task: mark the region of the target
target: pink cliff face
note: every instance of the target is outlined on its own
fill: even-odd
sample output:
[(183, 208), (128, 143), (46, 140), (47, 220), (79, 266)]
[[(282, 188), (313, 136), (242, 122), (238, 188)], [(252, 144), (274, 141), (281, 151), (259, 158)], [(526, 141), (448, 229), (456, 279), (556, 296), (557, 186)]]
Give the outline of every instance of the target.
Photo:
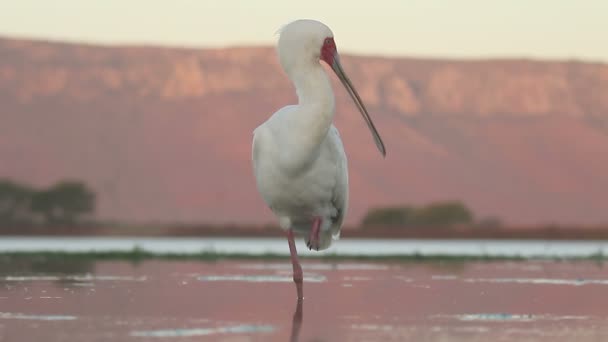
[[(275, 221), (257, 193), (251, 168), (251, 141), (253, 129), (281, 107), (296, 102), (293, 88), (279, 66), (273, 48), (237, 48), (221, 50), (189, 50), (143, 47), (112, 48), (0, 39), (0, 176), (41, 186), (66, 178), (83, 179), (97, 192), (99, 217), (142, 221), (260, 223)], [(514, 223), (594, 223), (608, 219), (608, 96), (608, 65), (574, 62), (546, 62), (519, 60), (453, 61), (342, 56), (342, 62), (356, 86), (388, 148), (395, 153), (382, 160), (350, 98), (332, 74), (337, 111), (336, 120), (348, 154), (350, 171), (350, 200), (347, 224), (357, 224), (370, 206), (420, 204), (446, 199), (462, 200), (480, 217), (492, 215)]]

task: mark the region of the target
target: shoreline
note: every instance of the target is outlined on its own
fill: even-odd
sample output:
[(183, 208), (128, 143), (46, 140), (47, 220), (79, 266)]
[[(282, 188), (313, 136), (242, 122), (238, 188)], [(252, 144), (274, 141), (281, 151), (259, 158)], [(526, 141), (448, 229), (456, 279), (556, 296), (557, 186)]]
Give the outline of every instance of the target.
[[(90, 259), (141, 260), (146, 259), (187, 260), (221, 260), (225, 259), (260, 260), (289, 260), (290, 256), (286, 241), (282, 238), (268, 237), (247, 238), (235, 237), (212, 238), (164, 237), (138, 237), (134, 238), (120, 237), (6, 237), (0, 240), (0, 257), (13, 257), (67, 259)], [(473, 240), (373, 239), (346, 239), (335, 242), (335, 246), (323, 251), (309, 251), (301, 240), (296, 241), (299, 257), (306, 259), (329, 260), (394, 260), (398, 261), (451, 260), (591, 260), (602, 261), (608, 259), (608, 242), (591, 240), (583, 241), (537, 240)]]
[[(190, 261), (211, 262), (236, 260), (241, 261), (289, 261), (291, 256), (282, 254), (216, 253), (212, 252), (190, 253), (155, 253), (136, 248), (131, 251), (87, 252), (49, 252), (45, 251), (35, 252), (0, 252), (0, 262), (29, 259), (39, 262), (44, 261), (78, 260), (85, 261), (131, 261), (135, 262), (156, 260), (161, 261)], [(420, 254), (378, 255), (354, 255), (322, 254), (317, 256), (311, 255), (300, 255), (299, 259), (309, 261), (314, 260), (322, 262), (337, 261), (396, 262), (484, 262), (507, 261), (519, 262), (534, 261), (545, 261), (566, 262), (589, 261), (597, 262), (602, 264), (608, 260), (608, 255), (598, 253), (584, 256), (544, 256), (530, 257), (522, 256), (470, 255), (454, 255), (446, 254), (424, 255)]]

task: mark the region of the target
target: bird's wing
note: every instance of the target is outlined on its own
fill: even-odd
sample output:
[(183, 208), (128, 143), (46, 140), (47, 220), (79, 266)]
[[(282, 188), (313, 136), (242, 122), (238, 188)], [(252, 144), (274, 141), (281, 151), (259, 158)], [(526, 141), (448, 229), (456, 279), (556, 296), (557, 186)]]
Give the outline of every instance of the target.
[(256, 171), (256, 166), (259, 159), (260, 152), (259, 137), (259, 131), (262, 129), (260, 125), (253, 131), (252, 146), (252, 154), (251, 156), (254, 172)]
[(332, 218), (332, 224), (331, 231), (334, 238), (339, 238), (341, 227), (348, 208), (348, 166), (347, 159), (342, 142), (337, 129), (332, 125), (329, 133), (334, 142), (333, 146), (334, 146), (337, 157), (336, 162), (336, 184), (333, 193), (332, 203), (336, 211), (336, 216)]

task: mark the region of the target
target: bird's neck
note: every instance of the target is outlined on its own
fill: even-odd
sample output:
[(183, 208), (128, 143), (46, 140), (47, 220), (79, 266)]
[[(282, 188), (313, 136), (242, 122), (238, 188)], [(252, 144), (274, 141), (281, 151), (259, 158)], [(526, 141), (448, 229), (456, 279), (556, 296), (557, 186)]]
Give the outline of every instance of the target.
[(291, 78), (295, 86), (298, 98), (298, 103), (300, 108), (297, 119), (299, 126), (305, 129), (312, 139), (309, 141), (319, 143), (327, 136), (327, 132), (333, 121), (335, 105), (335, 101), (333, 91), (328, 76), (319, 62), (307, 64), (291, 73)]
[(284, 133), (288, 135), (287, 139), (290, 143), (290, 148), (285, 148), (285, 165), (291, 168), (293, 172), (301, 172), (317, 158), (321, 145), (327, 136), (333, 120), (335, 102), (331, 85), (328, 76), (319, 62), (299, 66), (287, 72), (295, 87), (299, 101), (298, 109), (292, 112), (290, 119), (290, 129)]
[(319, 115), (326, 114), (333, 116), (335, 103), (334, 102), (334, 96), (330, 81), (325, 71), (319, 62), (307, 64), (291, 73), (291, 78), (295, 86), (300, 107), (313, 107), (319, 111)]

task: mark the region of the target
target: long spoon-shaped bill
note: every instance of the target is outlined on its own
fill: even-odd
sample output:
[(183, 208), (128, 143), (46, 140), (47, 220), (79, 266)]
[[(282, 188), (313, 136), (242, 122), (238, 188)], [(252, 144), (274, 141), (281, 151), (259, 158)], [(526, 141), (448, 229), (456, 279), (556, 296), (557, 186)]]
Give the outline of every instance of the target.
[(369, 128), (372, 134), (377, 147), (383, 156), (387, 155), (386, 154), (386, 150), (384, 144), (371, 119), (360, 97), (352, 84), (350, 80), (345, 73), (340, 63), (337, 53), (334, 57), (331, 67), (347, 90), (353, 100), (358, 108)]

